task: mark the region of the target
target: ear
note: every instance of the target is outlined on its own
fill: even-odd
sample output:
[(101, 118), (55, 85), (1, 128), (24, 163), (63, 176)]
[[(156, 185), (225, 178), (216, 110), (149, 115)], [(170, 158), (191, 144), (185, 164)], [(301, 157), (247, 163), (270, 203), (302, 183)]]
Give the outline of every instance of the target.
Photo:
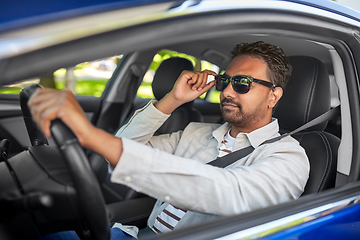
[(280, 87), (275, 87), (275, 89), (271, 91), (270, 92), (269, 107), (270, 108), (274, 108), (278, 101), (279, 101), (283, 94), (283, 89)]

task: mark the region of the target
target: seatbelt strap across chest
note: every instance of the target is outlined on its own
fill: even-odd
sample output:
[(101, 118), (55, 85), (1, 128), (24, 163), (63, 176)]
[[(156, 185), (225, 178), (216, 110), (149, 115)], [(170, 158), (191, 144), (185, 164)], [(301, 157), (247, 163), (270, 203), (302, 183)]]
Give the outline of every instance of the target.
[[(291, 132), (280, 135), (282, 136), (277, 137), (267, 140), (260, 144), (260, 145), (272, 143), (280, 140), (285, 137), (289, 136), (316, 125), (329, 120), (336, 116), (338, 116), (340, 112), (340, 105), (328, 111), (307, 123), (294, 130)], [(218, 167), (223, 168), (250, 154), (254, 149), (254, 147), (250, 146), (249, 147), (243, 148), (216, 159), (208, 163), (207, 164)]]

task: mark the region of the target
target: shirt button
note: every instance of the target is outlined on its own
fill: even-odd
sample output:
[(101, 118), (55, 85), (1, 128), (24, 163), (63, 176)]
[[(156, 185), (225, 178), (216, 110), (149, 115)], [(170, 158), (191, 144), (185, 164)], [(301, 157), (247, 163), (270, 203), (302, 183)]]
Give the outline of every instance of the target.
[(165, 196), (165, 201), (170, 201), (170, 197), (169, 196)]
[(131, 176), (126, 176), (124, 179), (125, 182), (130, 182), (132, 180)]

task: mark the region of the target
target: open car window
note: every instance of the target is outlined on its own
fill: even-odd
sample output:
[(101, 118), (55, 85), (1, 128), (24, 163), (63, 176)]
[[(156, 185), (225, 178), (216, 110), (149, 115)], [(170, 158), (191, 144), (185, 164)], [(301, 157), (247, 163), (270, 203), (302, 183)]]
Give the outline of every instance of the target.
[(54, 72), (30, 79), (26, 79), (15, 84), (5, 85), (0, 88), (0, 94), (18, 94), (21, 90), (24, 87), (31, 84), (40, 84), (41, 86), (49, 88), (62, 89), (66, 88), (71, 90), (76, 95), (84, 95), (88, 96), (101, 97), (106, 85), (113, 74), (122, 55), (119, 55), (88, 62), (83, 62), (71, 67), (58, 69)]

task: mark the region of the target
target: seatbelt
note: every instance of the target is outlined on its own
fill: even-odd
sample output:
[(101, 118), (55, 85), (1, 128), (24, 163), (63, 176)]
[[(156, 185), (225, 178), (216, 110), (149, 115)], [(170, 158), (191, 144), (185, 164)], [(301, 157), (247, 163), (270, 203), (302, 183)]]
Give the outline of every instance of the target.
[[(307, 123), (294, 130), (291, 132), (283, 134), (281, 136), (270, 139), (265, 141), (258, 146), (260, 146), (264, 144), (267, 144), (275, 142), (280, 140), (285, 137), (292, 135), (306, 129), (321, 123), (329, 120), (336, 116), (338, 116), (340, 112), (340, 105), (328, 111)], [(254, 147), (250, 146), (249, 147), (243, 148), (216, 159), (208, 163), (207, 164), (218, 167), (223, 168), (248, 155), (254, 150)]]

